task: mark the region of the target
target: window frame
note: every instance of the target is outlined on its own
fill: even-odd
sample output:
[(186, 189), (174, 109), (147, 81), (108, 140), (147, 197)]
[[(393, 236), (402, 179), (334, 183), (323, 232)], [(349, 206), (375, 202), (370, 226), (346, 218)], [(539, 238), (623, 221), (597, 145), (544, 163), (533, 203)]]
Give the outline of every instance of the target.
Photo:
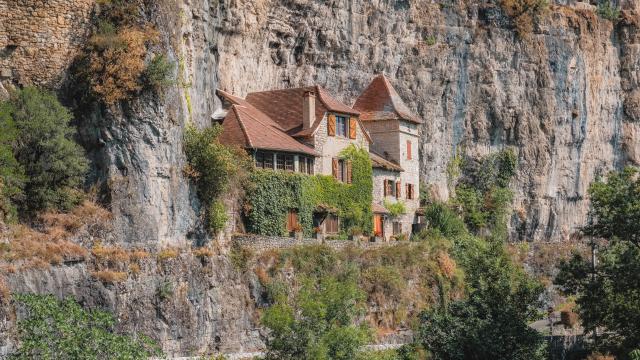
[(281, 153), (276, 153), (276, 164), (275, 169), (284, 171), (285, 169), (285, 155)]
[(347, 117), (342, 115), (337, 115), (336, 113), (335, 117), (336, 129), (336, 136), (347, 138), (348, 134), (347, 127)]

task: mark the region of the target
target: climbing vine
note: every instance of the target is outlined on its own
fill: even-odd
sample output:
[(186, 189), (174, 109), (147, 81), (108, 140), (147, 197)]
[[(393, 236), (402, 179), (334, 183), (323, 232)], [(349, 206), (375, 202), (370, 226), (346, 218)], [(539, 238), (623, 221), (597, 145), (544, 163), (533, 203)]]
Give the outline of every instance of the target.
[(334, 208), (341, 219), (341, 226), (343, 231), (354, 228), (359, 228), (368, 233), (372, 227), (372, 213), (371, 209), (372, 195), (372, 170), (371, 163), (367, 150), (351, 145), (340, 154), (343, 159), (351, 161), (352, 167), (352, 180), (351, 184), (342, 183), (330, 176), (320, 175), (311, 176), (295, 173), (264, 170), (257, 170), (251, 175), (250, 184), (251, 189), (247, 193), (245, 212), (248, 230), (253, 233), (265, 235), (286, 235), (286, 217), (289, 209), (296, 209), (298, 214), (298, 220), (306, 236), (311, 235), (313, 228), (313, 212), (317, 207)]

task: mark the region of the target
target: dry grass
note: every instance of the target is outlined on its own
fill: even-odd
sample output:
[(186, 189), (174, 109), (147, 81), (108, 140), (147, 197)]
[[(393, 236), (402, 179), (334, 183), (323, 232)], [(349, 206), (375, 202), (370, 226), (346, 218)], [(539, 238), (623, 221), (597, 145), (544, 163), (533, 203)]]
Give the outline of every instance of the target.
[(5, 305), (9, 304), (11, 294), (8, 286), (5, 281), (4, 277), (0, 276), (0, 303)]
[(178, 257), (179, 253), (178, 249), (170, 247), (163, 249), (157, 254), (157, 259), (160, 261), (164, 261)]
[(214, 255), (214, 251), (211, 248), (207, 247), (199, 247), (201, 248), (197, 248), (192, 251), (193, 255), (197, 257), (202, 259), (211, 257)]
[(137, 249), (135, 249), (130, 252), (130, 259), (135, 261), (139, 261), (147, 258), (151, 255), (149, 253), (143, 250)]
[(101, 281), (105, 283), (114, 283), (121, 282), (126, 280), (128, 276), (126, 272), (122, 272), (107, 270), (102, 270), (100, 271), (96, 271), (92, 273), (92, 276)]
[(133, 263), (129, 265), (129, 270), (132, 274), (136, 275), (140, 273), (141, 269), (139, 265), (137, 263)]
[(41, 268), (45, 264), (57, 265), (66, 260), (83, 260), (87, 257), (88, 253), (84, 248), (77, 244), (68, 240), (63, 231), (58, 228), (44, 233), (36, 231), (23, 225), (16, 225), (11, 228), (9, 232), (9, 244), (0, 252), (3, 260), (10, 263), (15, 262), (22, 261), (26, 267), (32, 267)]

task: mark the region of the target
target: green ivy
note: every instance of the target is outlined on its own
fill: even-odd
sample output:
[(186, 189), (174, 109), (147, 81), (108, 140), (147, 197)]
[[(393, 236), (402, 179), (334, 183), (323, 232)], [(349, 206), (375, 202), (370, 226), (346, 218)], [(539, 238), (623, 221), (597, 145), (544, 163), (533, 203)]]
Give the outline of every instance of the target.
[(251, 189), (247, 191), (247, 202), (246, 213), (248, 230), (253, 233), (264, 235), (286, 235), (286, 217), (289, 209), (297, 209), (299, 222), (306, 236), (312, 235), (314, 209), (320, 205), (336, 208), (341, 220), (342, 231), (353, 228), (365, 229), (368, 233), (372, 227), (372, 170), (370, 158), (366, 149), (358, 148), (352, 145), (341, 152), (341, 158), (352, 161), (352, 184), (347, 184), (339, 182), (330, 176), (321, 175), (309, 176), (303, 174), (268, 170), (256, 170), (251, 177)]
[(406, 207), (404, 202), (400, 201), (398, 201), (394, 203), (389, 202), (385, 200), (384, 203), (385, 208), (388, 210), (391, 217), (395, 218), (401, 215), (406, 214)]

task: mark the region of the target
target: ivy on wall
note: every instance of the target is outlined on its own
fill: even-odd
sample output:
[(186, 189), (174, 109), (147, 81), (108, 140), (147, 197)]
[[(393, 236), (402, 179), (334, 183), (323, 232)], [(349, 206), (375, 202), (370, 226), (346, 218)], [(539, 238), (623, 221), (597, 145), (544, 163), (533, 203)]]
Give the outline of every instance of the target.
[(342, 183), (330, 176), (320, 175), (310, 176), (301, 174), (266, 170), (256, 170), (251, 176), (251, 188), (247, 190), (246, 206), (245, 213), (249, 232), (264, 235), (286, 235), (286, 217), (289, 209), (296, 209), (298, 213), (298, 220), (306, 236), (311, 235), (313, 228), (313, 213), (317, 206), (323, 206), (337, 209), (338, 215), (341, 219), (342, 230), (359, 229), (365, 232), (370, 232), (372, 228), (372, 213), (371, 209), (373, 184), (371, 162), (367, 150), (352, 145), (341, 152), (341, 158), (352, 161), (352, 184)]

